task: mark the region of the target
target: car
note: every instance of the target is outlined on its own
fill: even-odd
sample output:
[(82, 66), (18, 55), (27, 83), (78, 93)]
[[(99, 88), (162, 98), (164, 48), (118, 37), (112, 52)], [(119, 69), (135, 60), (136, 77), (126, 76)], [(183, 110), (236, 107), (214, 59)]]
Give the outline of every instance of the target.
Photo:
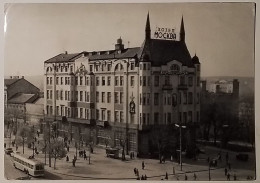
[(244, 161), (248, 161), (249, 157), (248, 154), (242, 153), (240, 153), (236, 155), (237, 160)]
[(13, 149), (11, 148), (7, 148), (6, 147), (5, 152), (7, 155), (11, 155), (11, 154), (13, 151)]

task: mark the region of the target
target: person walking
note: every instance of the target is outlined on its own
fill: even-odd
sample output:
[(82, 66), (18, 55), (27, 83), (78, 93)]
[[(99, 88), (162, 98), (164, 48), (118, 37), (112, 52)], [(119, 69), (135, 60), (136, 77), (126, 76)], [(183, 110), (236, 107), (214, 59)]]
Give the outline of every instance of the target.
[(134, 173), (136, 176), (137, 173), (136, 168), (134, 168)]
[(195, 172), (193, 176), (195, 181), (196, 179), (197, 181), (197, 176)]
[(186, 174), (185, 175), (185, 180), (188, 180), (188, 178)]
[(72, 162), (74, 168), (75, 166), (75, 162), (76, 160), (74, 158)]
[(230, 175), (231, 174), (227, 173), (227, 180), (230, 181)]
[(165, 178), (167, 181), (168, 179), (168, 173), (166, 171)]
[(147, 177), (145, 173), (144, 180), (147, 180)]
[(66, 162), (70, 161), (69, 160), (68, 154), (66, 157)]
[(136, 169), (136, 174), (138, 178), (139, 176), (139, 171), (140, 170)]
[(227, 168), (225, 168), (224, 172), (225, 170), (225, 177), (227, 174)]
[(69, 152), (69, 146), (67, 146), (67, 152)]
[(142, 169), (146, 168), (145, 167), (144, 161), (142, 161)]
[(144, 180), (144, 176), (142, 174), (141, 179), (142, 180)]
[(85, 152), (84, 155), (84, 160), (87, 160), (87, 156)]

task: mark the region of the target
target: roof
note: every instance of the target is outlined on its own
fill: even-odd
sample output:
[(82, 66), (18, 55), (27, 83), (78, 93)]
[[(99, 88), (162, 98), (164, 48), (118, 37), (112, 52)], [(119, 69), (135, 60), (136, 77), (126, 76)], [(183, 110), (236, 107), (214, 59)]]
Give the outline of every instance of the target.
[(21, 104), (30, 103), (34, 101), (36, 96), (38, 95), (34, 94), (28, 94), (22, 93), (18, 93), (16, 94), (8, 100), (8, 103), (17, 104)]
[(45, 61), (45, 63), (50, 63), (65, 62), (72, 62), (77, 58), (79, 58), (82, 53), (82, 52), (80, 53), (66, 54), (67, 53), (60, 54), (56, 56)]
[(167, 40), (151, 39), (147, 39), (149, 40), (145, 40), (144, 44), (143, 44), (141, 53), (139, 53), (139, 57), (141, 57), (146, 54), (148, 54), (150, 60), (154, 66), (166, 65), (168, 61), (176, 60), (180, 61), (182, 64), (187, 66), (192, 67), (193, 65), (190, 54), (185, 43), (186, 42), (178, 41)]
[(40, 105), (42, 104), (43, 106), (44, 102), (44, 98), (40, 98), (36, 99), (37, 100), (33, 103), (35, 104)]
[(4, 79), (4, 83), (7, 87), (13, 84), (14, 83), (20, 79)]

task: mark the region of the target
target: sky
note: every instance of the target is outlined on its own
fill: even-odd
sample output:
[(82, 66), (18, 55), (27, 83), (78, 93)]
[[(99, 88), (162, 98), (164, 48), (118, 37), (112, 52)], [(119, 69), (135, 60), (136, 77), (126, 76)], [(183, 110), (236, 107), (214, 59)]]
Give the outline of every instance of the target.
[(205, 77), (210, 76), (227, 76), (254, 77), (254, 21), (255, 9), (253, 3), (175, 3), (153, 4), (26, 4), (8, 4), (5, 8), (4, 58), (4, 76), (17, 75), (43, 75), (43, 67), (44, 61), (61, 53), (67, 51), (70, 53), (78, 53), (82, 51), (93, 51), (114, 49), (114, 45), (117, 39), (121, 36), (126, 47), (140, 47), (144, 39), (146, 17), (149, 10), (152, 35), (157, 27), (175, 28), (177, 34), (180, 28), (181, 18), (183, 15), (186, 34), (186, 44), (192, 57), (196, 53), (200, 60), (201, 64), (201, 75)]

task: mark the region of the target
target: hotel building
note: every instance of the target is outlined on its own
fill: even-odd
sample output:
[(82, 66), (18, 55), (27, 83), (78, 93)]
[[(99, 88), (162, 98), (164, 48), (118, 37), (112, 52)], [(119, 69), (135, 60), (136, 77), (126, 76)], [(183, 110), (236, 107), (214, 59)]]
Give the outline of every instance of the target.
[[(44, 70), (45, 74), (44, 91), (45, 100), (44, 105), (46, 121), (55, 122), (57, 131), (59, 136), (65, 136), (72, 139), (76, 132), (81, 134), (83, 142), (89, 135), (94, 143), (102, 146), (121, 147), (122, 143), (125, 143), (127, 152), (132, 151), (141, 154), (149, 154), (149, 144), (153, 139), (151, 132), (152, 129), (158, 129), (162, 126), (173, 125), (177, 123), (190, 124), (194, 124), (200, 121), (200, 63), (197, 56), (191, 57), (185, 42), (185, 33), (183, 17), (181, 21), (180, 32), (176, 39), (171, 40), (167, 39), (151, 39), (151, 33), (149, 15), (148, 13), (145, 30), (145, 38), (141, 47), (125, 48), (120, 37), (112, 50), (88, 52), (86, 51), (80, 53), (70, 54), (66, 52), (49, 59), (44, 62)], [(156, 36), (164, 34), (158, 32)], [(171, 36), (165, 38), (175, 38)]]

